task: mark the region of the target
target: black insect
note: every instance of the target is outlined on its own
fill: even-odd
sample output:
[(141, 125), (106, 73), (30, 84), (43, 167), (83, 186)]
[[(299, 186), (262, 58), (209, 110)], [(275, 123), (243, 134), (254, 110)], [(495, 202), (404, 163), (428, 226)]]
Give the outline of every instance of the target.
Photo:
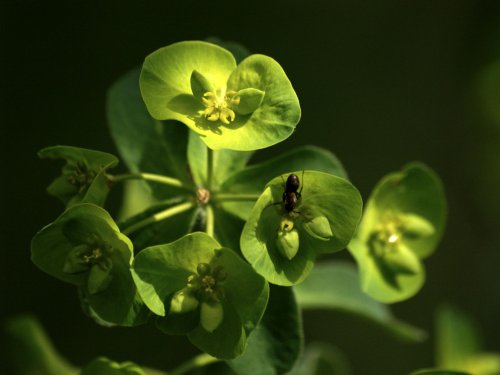
[[(295, 208), (298, 202), (301, 197), (302, 187), (299, 179), (297, 175), (292, 173), (287, 178), (285, 185), (285, 189), (282, 196), (282, 201), (284, 205), (285, 210), (289, 213), (295, 211)], [(300, 186), (300, 191), (298, 190)], [(303, 178), (303, 172), (302, 175)]]

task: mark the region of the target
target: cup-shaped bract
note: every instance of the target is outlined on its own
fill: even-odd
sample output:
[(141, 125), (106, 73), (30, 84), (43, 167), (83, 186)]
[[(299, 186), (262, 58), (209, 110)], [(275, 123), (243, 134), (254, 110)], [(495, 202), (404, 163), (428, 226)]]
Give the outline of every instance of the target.
[(446, 203), (443, 188), (439, 178), (430, 168), (420, 163), (411, 163), (398, 172), (388, 174), (375, 187), (369, 199), (356, 236), (349, 245), (349, 249), (359, 265), (362, 290), (372, 297), (386, 303), (391, 303), (410, 298), (421, 288), (425, 280), (425, 270), (421, 260), (431, 254), (435, 249), (442, 235), (446, 219)]
[(223, 48), (210, 43), (198, 41), (187, 41), (173, 44), (158, 50), (146, 57), (142, 70), (140, 80), (141, 94), (152, 117), (159, 120), (176, 120), (182, 122), (198, 134), (211, 149), (253, 150), (268, 147), (285, 139), (291, 135), (300, 119), (301, 112), (297, 96), (288, 78), (279, 63), (267, 56), (257, 54), (248, 56), (238, 65), (230, 52)]
[(130, 266), (133, 255), (133, 247), (129, 239), (123, 235), (108, 213), (104, 209), (92, 204), (83, 203), (71, 206), (51, 224), (45, 227), (34, 236), (31, 245), (32, 262), (43, 271), (61, 280), (79, 287), (83, 297), (95, 314), (104, 321), (120, 325), (130, 326), (139, 324), (144, 322), (147, 316), (147, 309), (143, 309), (143, 304), (138, 295), (130, 271)]
[(260, 276), (232, 250), (222, 247), (216, 240), (204, 233), (196, 232), (187, 235), (172, 243), (154, 246), (142, 250), (135, 259), (133, 266), (133, 276), (141, 296), (148, 307), (159, 317), (157, 323), (159, 328), (166, 333), (179, 334), (186, 334), (191, 342), (202, 350), (213, 356), (224, 359), (234, 358), (242, 353), (246, 345), (247, 337), (260, 321), (266, 307), (269, 295), (269, 287), (266, 281)]
[(47, 189), (48, 193), (60, 199), (67, 207), (77, 203), (92, 203), (101, 206), (103, 205), (109, 191), (109, 182), (105, 175), (106, 170), (115, 166), (118, 164), (118, 159), (113, 155), (103, 152), (74, 147), (68, 146), (54, 146), (40, 150), (38, 154), (40, 158), (62, 159), (66, 162), (62, 169), (62, 174), (52, 182)]
[[(304, 280), (312, 269), (317, 256), (342, 250), (349, 242), (354, 233), (361, 216), (362, 202), (359, 192), (351, 183), (344, 179), (330, 174), (314, 171), (297, 171), (293, 172), (301, 181), (295, 197), (296, 201), (292, 210), (287, 210), (285, 202), (285, 182), (290, 174), (279, 176), (269, 182), (253, 209), (241, 235), (240, 243), (243, 255), (256, 271), (273, 284), (288, 286), (299, 283)], [(298, 249), (295, 248), (298, 240)]]

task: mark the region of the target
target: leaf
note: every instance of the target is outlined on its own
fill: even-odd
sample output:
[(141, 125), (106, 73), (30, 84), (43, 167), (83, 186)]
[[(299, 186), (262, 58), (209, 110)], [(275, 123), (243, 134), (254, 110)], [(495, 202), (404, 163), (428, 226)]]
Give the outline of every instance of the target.
[[(188, 186), (192, 185), (188, 172), (186, 157), (187, 138), (188, 132), (183, 125), (174, 121), (163, 122), (153, 119), (149, 114), (142, 99), (139, 87), (139, 81), (140, 69), (135, 69), (124, 76), (113, 85), (108, 91), (107, 110), (107, 115), (112, 137), (128, 169), (133, 173), (145, 172), (165, 175), (179, 179)], [(148, 182), (149, 187), (154, 191), (157, 198), (164, 198), (182, 194), (181, 190), (175, 187), (167, 186), (152, 182)]]
[(338, 348), (326, 343), (312, 343), (307, 346), (305, 352), (299, 362), (289, 374), (290, 375), (351, 375), (352, 373), (349, 363), (344, 354)]
[(411, 373), (410, 375), (474, 375), (469, 373), (465, 372), (449, 370), (441, 369), (425, 369), (423, 370), (418, 370)]
[(469, 358), (481, 351), (481, 342), (478, 332), (478, 328), (474, 321), (464, 313), (455, 307), (448, 305), (444, 305), (439, 307), (436, 314), (436, 362), (438, 366), (443, 368), (466, 369)]
[(427, 337), (425, 332), (406, 323), (400, 321), (394, 317), (387, 306), (375, 300), (363, 293), (359, 285), (359, 276), (355, 267), (351, 264), (343, 262), (325, 262), (317, 265), (306, 280), (295, 287), (298, 304), (304, 309), (327, 309), (336, 310), (351, 314), (375, 323), (394, 335), (407, 341), (421, 342)]
[(100, 206), (104, 205), (105, 200), (109, 191), (109, 182), (105, 174), (106, 170), (115, 166), (118, 164), (118, 159), (113, 155), (103, 152), (68, 146), (54, 146), (40, 150), (38, 154), (39, 158), (62, 159), (67, 162), (63, 167), (61, 176), (54, 180), (47, 189), (48, 193), (60, 199), (67, 207), (79, 203), (93, 203)]
[(17, 374), (71, 375), (76, 375), (80, 371), (59, 355), (53, 346), (37, 319), (28, 315), (22, 315), (11, 319), (6, 324), (7, 342), (6, 349), (13, 364)]
[[(218, 150), (213, 150), (213, 159), (212, 163), (213, 173), (211, 184), (211, 190), (216, 189), (231, 175), (243, 169), (248, 160), (254, 152), (247, 151), (238, 151), (223, 149)], [(187, 152), (189, 165), (195, 184), (200, 187), (208, 187), (207, 175), (208, 165), (208, 151), (207, 147), (199, 135), (192, 131), (190, 131), (188, 143), (188, 150)]]
[[(304, 170), (314, 170), (332, 174), (341, 177), (346, 178), (346, 174), (339, 160), (330, 151), (313, 146), (302, 146), (294, 149), (265, 162), (248, 166), (244, 169), (237, 171), (223, 182), (221, 189), (224, 193), (247, 194), (261, 194), (266, 184), (272, 179), (278, 175), (288, 174), (292, 171), (300, 171), (299, 178)], [(222, 207), (227, 211), (246, 221), (248, 218), (255, 202), (222, 202)], [(307, 184), (307, 180), (303, 183)]]
[(436, 315), (436, 359), (437, 365), (441, 368), (451, 369), (463, 371), (475, 375), (491, 375), (500, 373), (500, 353), (486, 352), (483, 351), (478, 325), (467, 315), (456, 307), (449, 305), (443, 305), (438, 308)]
[[(63, 281), (79, 286), (91, 307), (99, 317), (105, 321), (126, 326), (131, 326), (144, 323), (147, 318), (148, 313), (138, 295), (130, 273), (130, 264), (133, 253), (132, 245), (129, 239), (121, 233), (109, 214), (103, 209), (97, 206), (85, 203), (72, 206), (68, 209), (53, 223), (47, 226), (37, 233), (31, 243), (32, 260), (35, 265), (45, 272)], [(72, 249), (82, 244), (102, 250), (106, 259), (111, 262), (110, 280), (105, 289), (96, 294), (90, 294), (87, 285), (89, 275), (88, 271), (75, 274), (64, 272), (67, 257), (72, 255)]]
[(81, 375), (145, 375), (146, 373), (137, 365), (131, 362), (126, 362), (120, 363), (112, 361), (104, 357), (100, 357), (95, 359), (90, 363), (82, 369)]
[[(199, 210), (195, 205), (187, 210), (167, 218), (156, 221), (154, 218), (159, 216), (167, 210), (175, 208), (183, 202), (177, 198), (154, 204), (141, 212), (119, 223), (121, 230), (128, 234), (134, 245), (137, 252), (147, 247), (171, 242), (191, 232), (194, 227)], [(137, 227), (138, 224), (149, 218), (153, 218), (145, 226)]]
[[(283, 180), (288, 176), (280, 176), (271, 181), (255, 205), (241, 235), (240, 244), (243, 255), (256, 271), (272, 283), (285, 286), (295, 285), (303, 281), (311, 270), (317, 256), (341, 250), (347, 245), (353, 235), (361, 215), (362, 203), (358, 190), (346, 180), (329, 174), (313, 171), (304, 171), (302, 181), (302, 194), (293, 213), (287, 213), (281, 202), (283, 191)], [(291, 219), (294, 223), (294, 227), (298, 232), (300, 244), (297, 254), (290, 260), (282, 255), (276, 245), (276, 238), (279, 232), (282, 221)], [(317, 216), (325, 216), (330, 224), (333, 236), (327, 240), (320, 240), (309, 235), (303, 227), (304, 223)], [(302, 175), (301, 171), (294, 174)]]
[[(179, 333), (183, 332), (173, 332), (175, 322), (169, 320), (177, 319), (169, 310), (169, 303), (171, 296), (189, 286), (193, 288), (199, 298), (204, 298), (203, 289), (199, 289), (195, 281), (200, 273), (201, 267), (213, 270), (221, 269), (225, 276), (224, 280), (214, 286), (215, 290), (222, 290), (219, 300), (222, 304), (223, 317), (222, 322), (218, 323), (213, 332), (209, 332), (199, 324), (187, 334), (193, 344), (213, 356), (223, 359), (234, 358), (243, 352), (248, 334), (257, 326), (266, 307), (269, 293), (268, 284), (259, 276), (237, 255), (231, 250), (222, 247), (212, 238), (204, 233), (197, 232), (187, 235), (172, 243), (150, 247), (138, 254), (135, 260), (133, 273), (135, 282), (146, 305), (157, 315), (167, 316), (165, 321), (159, 320), (160, 328), (166, 332)], [(186, 328), (191, 327), (191, 318), (179, 323)]]
[[(206, 139), (207, 145), (212, 148), (227, 148), (239, 150), (254, 150), (268, 147), (284, 140), (292, 134), (301, 117), (301, 111), (299, 101), (291, 83), (280, 65), (273, 59), (267, 56), (255, 54), (244, 59), (232, 73), (227, 83), (228, 90), (237, 92), (241, 90), (251, 88), (259, 90), (265, 93), (260, 106), (248, 116), (237, 116), (233, 126), (229, 128), (224, 128), (223, 138)], [(237, 122), (241, 118), (241, 124)]]
[(249, 337), (246, 349), (242, 356), (226, 362), (238, 375), (275, 375), (282, 374), (290, 370), (301, 352), (303, 344), (302, 323), (300, 311), (295, 300), (293, 290), (289, 288), (271, 286), (269, 303), (261, 322)]
[[(181, 121), (192, 130), (201, 135), (204, 142), (212, 149), (228, 149), (246, 151), (264, 148), (281, 141), (290, 136), (300, 118), (300, 105), (292, 86), (280, 65), (269, 57), (261, 55), (253, 55), (243, 60), (237, 68), (234, 58), (230, 52), (210, 43), (195, 41), (187, 41), (173, 44), (158, 50), (148, 56), (144, 63), (140, 79), (141, 91), (148, 110), (154, 118), (162, 120), (167, 119)], [(233, 93), (244, 89), (256, 89), (265, 93), (261, 105), (250, 114), (234, 114), (230, 97)], [(191, 84), (191, 77), (195, 70), (204, 77), (206, 82), (202, 86), (207, 87), (209, 82), (215, 91), (204, 94), (211, 96), (199, 98), (199, 85), (195, 85), (195, 93)]]
[(195, 132), (203, 133), (188, 116), (195, 116), (197, 110), (203, 108), (200, 101), (194, 97), (191, 88), (191, 76), (193, 71), (200, 73), (216, 88), (224, 87), (229, 76), (236, 66), (234, 58), (230, 52), (213, 44), (197, 41), (189, 41), (171, 44), (156, 51), (146, 57), (141, 73), (140, 80), (141, 92), (149, 112), (154, 118), (162, 120), (169, 119), (180, 121), (186, 124)]
[[(350, 251), (355, 258), (360, 268), (361, 285), (364, 292), (376, 299), (386, 303), (391, 303), (407, 299), (417, 293), (425, 282), (425, 270), (420, 260), (430, 255), (435, 249), (443, 233), (446, 219), (446, 203), (442, 185), (437, 175), (428, 167), (419, 163), (411, 163), (404, 167), (402, 171), (388, 174), (375, 187), (368, 201), (361, 224), (355, 237), (348, 246)], [(395, 267), (392, 256), (384, 257), (390, 253), (397, 253), (395, 257), (402, 257), (408, 261), (406, 268)]]

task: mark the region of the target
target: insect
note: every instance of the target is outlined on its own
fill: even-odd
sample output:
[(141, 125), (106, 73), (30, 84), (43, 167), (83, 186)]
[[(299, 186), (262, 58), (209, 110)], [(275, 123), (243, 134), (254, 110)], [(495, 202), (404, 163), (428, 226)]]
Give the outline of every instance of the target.
[[(301, 197), (301, 191), (302, 193), (303, 184), (301, 187), (300, 181), (297, 175), (292, 173), (287, 178), (285, 185), (285, 189), (282, 196), (282, 203), (284, 204), (284, 208), (288, 213), (295, 212), (296, 205)], [(302, 173), (302, 178), (303, 180), (304, 171)]]

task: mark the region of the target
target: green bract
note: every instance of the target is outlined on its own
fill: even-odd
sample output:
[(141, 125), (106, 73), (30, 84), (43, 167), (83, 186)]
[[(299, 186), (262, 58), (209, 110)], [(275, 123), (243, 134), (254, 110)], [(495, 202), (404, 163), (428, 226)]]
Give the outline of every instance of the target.
[(120, 232), (113, 220), (105, 210), (92, 204), (77, 204), (69, 208), (53, 223), (47, 226), (35, 235), (31, 243), (32, 260), (38, 267), (47, 273), (59, 279), (77, 286), (81, 288), (82, 296), (96, 314), (105, 321), (128, 326), (143, 323), (147, 316), (146, 311), (138, 295), (130, 273), (130, 264), (133, 254), (133, 249), (130, 240)]
[(425, 273), (421, 260), (432, 253), (440, 240), (445, 223), (446, 205), (442, 185), (436, 174), (423, 164), (413, 163), (404, 167), (402, 171), (389, 174), (382, 179), (374, 189), (367, 204), (363, 219), (355, 237), (349, 245), (349, 249), (359, 264), (362, 289), (375, 299), (388, 303), (405, 299), (414, 295), (424, 283)]
[(353, 235), (361, 215), (362, 201), (357, 189), (345, 179), (325, 173), (313, 171), (299, 171), (294, 172), (300, 179), (300, 189), (301, 195), (294, 210), (287, 212), (282, 201), (285, 180), (288, 174), (276, 178), (269, 182), (264, 192), (257, 201), (243, 230), (240, 241), (243, 254), (257, 272), (263, 276), (271, 283), (288, 286), (299, 283), (310, 273), (317, 255), (339, 251), (345, 247)]
[(144, 63), (140, 79), (141, 92), (147, 107), (153, 118), (161, 120), (170, 119), (182, 122), (199, 134), (207, 145), (213, 149), (253, 150), (267, 147), (286, 139), (293, 131), (300, 118), (300, 105), (292, 86), (281, 66), (272, 58), (262, 55), (251, 55), (237, 65), (233, 55), (223, 48), (209, 43), (198, 41), (187, 41), (173, 44), (155, 51), (147, 57)]
[(167, 333), (186, 334), (192, 343), (211, 355), (225, 359), (234, 358), (243, 352), (248, 334), (256, 327), (264, 312), (269, 294), (268, 284), (231, 250), (224, 248), (207, 234), (197, 232), (185, 236), (173, 243), (149, 247), (140, 252), (134, 261), (133, 275), (139, 291), (146, 305), (156, 314), (163, 317), (158, 320), (159, 328)]
[(104, 357), (99, 357), (94, 360), (85, 367), (81, 371), (80, 375), (144, 375), (146, 374), (139, 366), (134, 363), (130, 362), (126, 362), (120, 363), (112, 361)]
[(109, 190), (109, 182), (106, 178), (105, 173), (106, 170), (117, 165), (118, 159), (114, 156), (107, 153), (91, 150), (67, 146), (55, 146), (40, 150), (38, 154), (40, 158), (64, 159), (66, 162), (62, 170), (62, 175), (53, 181), (47, 190), (50, 194), (60, 199), (68, 207), (74, 204), (82, 202), (103, 205)]

